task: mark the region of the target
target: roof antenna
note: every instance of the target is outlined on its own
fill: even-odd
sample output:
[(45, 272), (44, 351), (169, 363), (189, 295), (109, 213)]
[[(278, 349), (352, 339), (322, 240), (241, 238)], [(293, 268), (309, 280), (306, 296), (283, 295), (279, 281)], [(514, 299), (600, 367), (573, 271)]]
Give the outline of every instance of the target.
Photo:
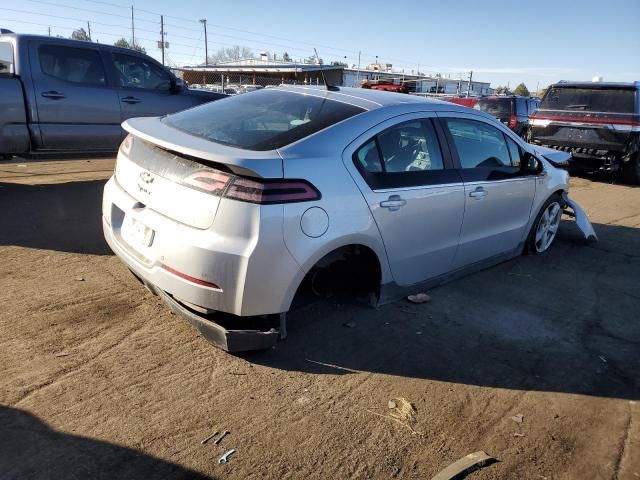
[(324, 85), (328, 91), (339, 91), (339, 89), (337, 86), (331, 85), (327, 82), (324, 71), (323, 65), (320, 64), (320, 60), (316, 48), (314, 48), (315, 56), (316, 56), (316, 60), (321, 69), (321, 73)]

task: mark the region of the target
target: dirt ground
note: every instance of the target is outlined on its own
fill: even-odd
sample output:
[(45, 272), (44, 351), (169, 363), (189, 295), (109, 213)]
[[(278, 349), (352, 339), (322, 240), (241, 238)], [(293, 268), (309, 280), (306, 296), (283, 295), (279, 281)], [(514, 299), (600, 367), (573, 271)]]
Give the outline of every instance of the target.
[[(100, 214), (101, 187), (113, 168), (112, 159), (0, 163), (0, 479), (11, 479), (344, 478), (428, 478), (462, 456), (482, 449), (500, 461), (469, 475), (473, 479), (640, 479), (640, 189), (586, 178), (572, 179), (572, 196), (589, 212), (601, 242), (584, 245), (571, 221), (565, 221), (551, 251), (540, 257), (523, 257), (432, 290), (433, 302), (419, 306), (401, 302), (374, 309), (350, 302), (324, 301), (290, 315), (289, 338), (268, 352), (231, 356), (211, 346), (189, 325), (143, 288), (111, 253), (102, 237)], [(415, 432), (389, 417), (388, 400), (404, 396), (416, 406)], [(216, 430), (232, 432), (218, 445), (200, 442)], [(227, 465), (218, 465), (217, 458), (229, 448), (237, 449)], [(522, 413), (522, 424), (510, 418)]]

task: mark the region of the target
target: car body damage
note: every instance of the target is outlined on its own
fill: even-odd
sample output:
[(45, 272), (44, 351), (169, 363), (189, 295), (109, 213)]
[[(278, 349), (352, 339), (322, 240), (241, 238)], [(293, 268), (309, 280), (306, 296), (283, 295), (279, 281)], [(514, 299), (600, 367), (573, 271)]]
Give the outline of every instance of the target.
[(593, 241), (597, 241), (598, 238), (592, 225), (583, 209), (574, 201), (569, 198), (567, 193), (563, 192), (563, 199), (567, 207), (571, 209), (570, 211), (565, 210), (565, 213), (575, 218), (576, 224), (577, 226), (584, 236), (586, 240)]

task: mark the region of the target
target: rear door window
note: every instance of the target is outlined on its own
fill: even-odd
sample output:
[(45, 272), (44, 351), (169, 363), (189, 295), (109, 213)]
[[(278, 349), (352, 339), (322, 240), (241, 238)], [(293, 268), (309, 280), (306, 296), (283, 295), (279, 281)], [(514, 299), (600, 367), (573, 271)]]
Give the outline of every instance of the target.
[(384, 172), (403, 172), (435, 170), (440, 170), (444, 169), (442, 156), (438, 147), (434, 129), (430, 122), (417, 120), (400, 124), (385, 131), (378, 135), (378, 141), (382, 154)]
[(389, 128), (380, 133), (360, 147), (353, 155), (354, 163), (366, 181), (372, 189), (398, 188), (427, 185), (454, 183), (460, 180), (455, 170), (446, 168), (439, 141), (432, 121), (428, 119), (417, 119), (404, 122)]
[(314, 95), (274, 89), (265, 89), (258, 91), (226, 98), (165, 117), (164, 122), (187, 133), (229, 146), (259, 151), (273, 150), (287, 145), (365, 111), (359, 107), (330, 99), (321, 91)]
[(70, 47), (58, 45), (46, 44), (40, 46), (38, 50), (41, 70), (45, 74), (67, 82), (90, 85), (103, 86), (106, 84), (106, 76), (104, 66), (99, 51), (95, 49)]
[(635, 107), (635, 89), (611, 88), (589, 88), (561, 86), (555, 86), (549, 88), (541, 103), (540, 108), (546, 110), (584, 111), (593, 112), (634, 113)]
[(7, 42), (0, 42), (0, 75), (13, 73), (14, 58), (13, 57), (13, 48), (11, 43)]

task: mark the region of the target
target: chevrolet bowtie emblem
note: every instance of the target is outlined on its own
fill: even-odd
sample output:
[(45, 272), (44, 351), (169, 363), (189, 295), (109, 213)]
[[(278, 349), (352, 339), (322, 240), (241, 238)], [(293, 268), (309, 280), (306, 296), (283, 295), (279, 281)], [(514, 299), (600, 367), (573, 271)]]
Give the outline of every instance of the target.
[(139, 174), (139, 176), (141, 181), (147, 184), (149, 184), (153, 183), (154, 179), (154, 178), (151, 173), (144, 171)]

